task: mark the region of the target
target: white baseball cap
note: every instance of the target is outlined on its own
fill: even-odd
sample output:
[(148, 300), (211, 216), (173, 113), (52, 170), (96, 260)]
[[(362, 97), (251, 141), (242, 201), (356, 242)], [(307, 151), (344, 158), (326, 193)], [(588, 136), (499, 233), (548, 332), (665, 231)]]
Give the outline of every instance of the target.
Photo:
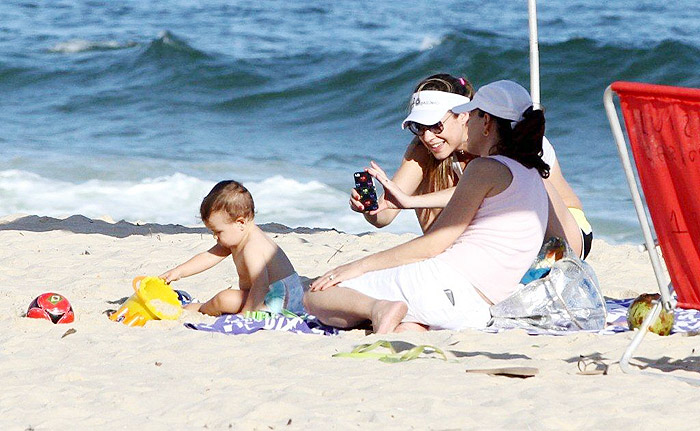
[(452, 108), (452, 112), (456, 114), (465, 112), (469, 112), (475, 109), (480, 109), (485, 112), (497, 117), (517, 122), (523, 120), (523, 113), (529, 108), (533, 106), (533, 102), (527, 90), (519, 84), (513, 81), (507, 80), (500, 80), (488, 84), (478, 89), (471, 101)]
[(408, 122), (413, 122), (425, 125), (432, 125), (438, 123), (443, 118), (447, 111), (451, 110), (454, 106), (464, 104), (470, 101), (468, 97), (453, 93), (440, 91), (428, 90), (417, 92), (413, 94), (410, 102), (411, 110), (409, 114), (402, 122), (402, 128), (405, 129)]

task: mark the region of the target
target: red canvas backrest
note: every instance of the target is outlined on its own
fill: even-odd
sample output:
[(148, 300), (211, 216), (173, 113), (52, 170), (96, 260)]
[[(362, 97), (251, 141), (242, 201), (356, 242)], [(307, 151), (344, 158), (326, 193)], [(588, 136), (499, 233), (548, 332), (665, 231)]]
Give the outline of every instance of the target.
[(625, 82), (612, 83), (612, 89), (618, 96), (640, 181), (665, 262), (678, 298), (678, 306), (684, 308), (700, 308), (700, 89), (695, 89)]

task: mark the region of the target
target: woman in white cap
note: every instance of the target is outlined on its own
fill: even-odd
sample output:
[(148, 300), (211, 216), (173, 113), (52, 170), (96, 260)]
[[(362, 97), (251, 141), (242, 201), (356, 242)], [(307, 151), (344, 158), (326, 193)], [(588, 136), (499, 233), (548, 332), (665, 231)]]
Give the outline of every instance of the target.
[(541, 159), (544, 116), (542, 111), (533, 109), (529, 94), (522, 86), (511, 81), (497, 81), (481, 88), (470, 102), (451, 108), (457, 117), (449, 120), (469, 123), (464, 150), (479, 157), (469, 162), (447, 205), (427, 233), (406, 243), (330, 270), (313, 282), (304, 299), (306, 308), (324, 323), (339, 327), (353, 327), (367, 320), (371, 321), (374, 331), (380, 333), (422, 328), (443, 329), (483, 328), (490, 318), (489, 306), (506, 298), (514, 291), (540, 249), (547, 228), (549, 199), (542, 179), (548, 176), (550, 167)]
[[(450, 111), (452, 107), (469, 101), (473, 94), (473, 89), (468, 80), (447, 74), (437, 74), (424, 79), (418, 84), (412, 97), (410, 113), (402, 123), (402, 127), (411, 131), (416, 136), (406, 150), (401, 165), (390, 182), (382, 170), (374, 163), (367, 169), (387, 186), (384, 195), (380, 197), (378, 210), (365, 212), (357, 191), (351, 191), (350, 206), (354, 211), (363, 212), (364, 217), (373, 225), (380, 228), (390, 224), (402, 209), (414, 209), (423, 232), (427, 231), (446, 204), (466, 164), (475, 157), (464, 150), (467, 132), (464, 120)], [(550, 167), (550, 175), (545, 182), (554, 204), (552, 210), (555, 215), (551, 221), (548, 236), (557, 236), (565, 238), (575, 252), (585, 259), (592, 245), (592, 231), (584, 215), (580, 201), (562, 174), (553, 147), (545, 137), (543, 141), (543, 159)], [(413, 200), (411, 205), (401, 198), (401, 194), (409, 196), (419, 196), (426, 195), (424, 200)]]

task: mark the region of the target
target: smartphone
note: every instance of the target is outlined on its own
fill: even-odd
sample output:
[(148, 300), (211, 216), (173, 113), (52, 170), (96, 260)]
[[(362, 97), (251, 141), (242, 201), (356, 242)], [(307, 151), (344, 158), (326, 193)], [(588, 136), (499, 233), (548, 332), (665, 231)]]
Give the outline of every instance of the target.
[(360, 201), (364, 207), (365, 212), (378, 209), (377, 195), (375, 185), (374, 187), (372, 176), (366, 172), (363, 171), (354, 173), (355, 189), (360, 194)]

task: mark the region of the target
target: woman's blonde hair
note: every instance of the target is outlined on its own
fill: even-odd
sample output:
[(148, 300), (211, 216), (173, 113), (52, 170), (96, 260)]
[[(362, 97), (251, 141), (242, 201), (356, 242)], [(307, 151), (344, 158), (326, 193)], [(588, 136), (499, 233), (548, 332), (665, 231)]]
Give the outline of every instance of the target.
[[(471, 99), (475, 91), (471, 83), (465, 78), (458, 78), (448, 74), (436, 74), (428, 77), (421, 81), (415, 88), (414, 92), (431, 90), (459, 94), (467, 97)], [(451, 165), (452, 161), (451, 156), (441, 161), (431, 157), (427, 165), (428, 187), (427, 192), (433, 192), (446, 189), (454, 185)]]

